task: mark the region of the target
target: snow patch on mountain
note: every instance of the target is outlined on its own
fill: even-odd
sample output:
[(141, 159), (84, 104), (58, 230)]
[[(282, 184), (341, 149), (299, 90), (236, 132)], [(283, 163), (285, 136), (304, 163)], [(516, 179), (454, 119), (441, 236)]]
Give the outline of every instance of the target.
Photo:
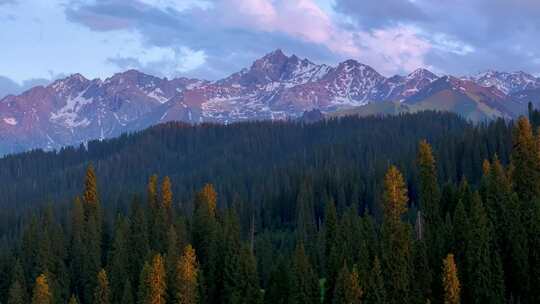
[(15, 118), (11, 117), (5, 117), (7, 118), (3, 118), (4, 123), (5, 123), (9, 125), (14, 126), (18, 124), (18, 122)]
[(79, 118), (79, 113), (84, 106), (89, 104), (93, 102), (93, 98), (86, 98), (83, 96), (86, 91), (83, 91), (74, 98), (69, 97), (66, 101), (66, 104), (60, 109), (56, 112), (50, 113), (50, 121), (55, 123), (59, 123), (68, 128), (84, 127), (89, 125), (90, 121), (86, 118)]

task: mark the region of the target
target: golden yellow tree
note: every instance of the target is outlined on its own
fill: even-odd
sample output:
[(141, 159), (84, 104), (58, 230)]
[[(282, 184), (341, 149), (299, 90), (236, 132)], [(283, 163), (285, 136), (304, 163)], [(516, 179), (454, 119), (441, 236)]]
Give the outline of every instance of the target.
[(208, 210), (211, 216), (215, 216), (217, 201), (217, 194), (212, 184), (205, 184), (205, 185), (202, 189), (197, 195), (196, 200), (196, 208), (201, 206), (198, 205), (204, 204)]
[(162, 202), (162, 207), (169, 211), (172, 206), (172, 202), (173, 194), (171, 188), (171, 184), (170, 179), (167, 175), (163, 180), (161, 188)]
[(384, 203), (384, 213), (385, 221), (395, 224), (400, 223), (401, 217), (407, 210), (407, 203), (408, 201), (407, 190), (403, 176), (395, 166), (391, 166), (386, 173), (384, 180), (384, 191), (383, 195)]
[(443, 261), (443, 275), (444, 301), (445, 304), (460, 304), (460, 283), (458, 278), (458, 274), (457, 267), (455, 263), (453, 254), (448, 254), (446, 258)]
[(158, 254), (153, 257), (152, 262), (144, 278), (145, 290), (146, 291), (142, 299), (142, 303), (147, 304), (166, 304), (166, 277), (164, 261), (161, 255)]
[(97, 285), (94, 292), (94, 298), (93, 300), (94, 304), (109, 304), (110, 302), (110, 294), (109, 283), (106, 271), (103, 269), (98, 273), (97, 278)]
[(32, 304), (51, 304), (52, 302), (52, 296), (48, 283), (47, 278), (45, 274), (41, 274), (36, 278), (35, 285), (33, 291)]
[(151, 209), (156, 209), (157, 207), (157, 189), (158, 177), (155, 173), (154, 175), (150, 176), (149, 181), (147, 186), (148, 204)]
[(195, 251), (191, 245), (187, 245), (182, 256), (177, 264), (177, 275), (176, 284), (177, 284), (176, 304), (196, 304), (198, 301), (198, 276), (199, 268), (196, 256)]

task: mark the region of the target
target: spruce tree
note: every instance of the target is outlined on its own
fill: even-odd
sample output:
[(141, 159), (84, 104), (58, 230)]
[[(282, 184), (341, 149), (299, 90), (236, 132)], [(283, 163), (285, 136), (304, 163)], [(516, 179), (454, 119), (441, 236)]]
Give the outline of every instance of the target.
[(182, 249), (179, 244), (176, 229), (172, 224), (168, 229), (167, 236), (167, 248), (165, 258), (167, 281), (168, 291), (168, 302), (172, 301), (177, 293), (175, 281), (177, 277), (177, 264), (180, 258), (181, 252), (182, 254)]
[(358, 271), (354, 267), (352, 272), (350, 272), (346, 264), (344, 264), (337, 278), (332, 303), (335, 304), (358, 304), (362, 303), (363, 292), (360, 286)]
[(97, 187), (97, 181), (94, 169), (92, 165), (89, 165), (87, 168), (86, 174), (84, 182), (84, 190), (82, 198), (84, 203), (85, 215), (87, 217), (92, 216), (96, 216), (99, 211), (99, 199)]
[(492, 236), (490, 223), (478, 192), (474, 192), (471, 204), (470, 218), (468, 238), (466, 246), (465, 258), (466, 268), (466, 289), (467, 301), (473, 303), (503, 303), (504, 299), (504, 286), (501, 285), (502, 278), (498, 277), (502, 274), (500, 260), (498, 260), (498, 252), (493, 249), (492, 244)]
[(425, 304), (429, 300), (433, 298), (432, 289), (432, 273), (428, 263), (427, 250), (425, 240), (418, 240), (414, 242), (412, 262), (413, 262), (413, 278), (411, 284), (411, 303)]
[(7, 304), (24, 304), (28, 303), (26, 291), (19, 282), (20, 281), (16, 281), (11, 284), (11, 285), (9, 289), (8, 294)]
[(495, 156), (492, 165), (484, 178), (487, 182), (485, 196), (486, 210), (493, 227), (492, 232), (495, 249), (500, 252), (503, 265), (505, 282), (507, 283), (509, 293), (513, 299), (519, 302), (527, 292), (528, 288), (528, 249), (526, 228), (524, 224), (525, 220), (524, 207), (518, 197), (512, 190), (511, 183), (497, 156)]
[(9, 288), (8, 295), (8, 299), (7, 304), (11, 303), (15, 304), (22, 303), (28, 303), (29, 297), (27, 293), (27, 287), (25, 278), (24, 271), (19, 260), (20, 259), (16, 259), (11, 272), (11, 284)]
[(342, 262), (339, 257), (337, 245), (338, 227), (338, 222), (336, 209), (333, 200), (327, 200), (325, 208), (324, 234), (325, 238), (325, 273), (326, 277), (325, 284), (325, 303), (332, 303), (333, 292), (335, 287), (335, 279), (339, 270), (339, 266)]
[[(431, 283), (432, 271), (434, 276), (438, 276), (439, 263), (443, 256), (444, 239), (441, 229), (441, 224), (442, 220), (440, 206), (440, 191), (438, 182), (436, 165), (431, 146), (423, 139), (419, 145), (419, 150), (417, 160), (419, 172), (419, 189), (418, 193), (419, 201), (419, 207), (421, 211), (420, 222), (423, 228), (423, 235), (419, 236), (424, 239), (429, 246), (425, 246), (426, 254), (429, 264), (423, 269), (426, 273), (420, 277), (426, 279)], [(429, 295), (430, 287), (426, 286), (424, 297)], [(425, 300), (421, 300), (421, 304), (425, 303)]]
[(82, 202), (78, 196), (74, 201), (74, 203), (71, 212), (71, 228), (70, 261), (70, 265), (69, 265), (73, 290), (77, 294), (82, 294), (84, 286), (83, 269), (84, 259), (86, 252), (84, 241), (83, 239), (85, 227), (84, 211)]
[(126, 279), (130, 277), (129, 268), (129, 258), (130, 254), (129, 241), (129, 233), (130, 229), (129, 224), (125, 218), (121, 216), (119, 216), (116, 221), (116, 225), (115, 232), (108, 260), (109, 262), (109, 266), (108, 270), (110, 274), (111, 282), (110, 286), (111, 292), (111, 298), (114, 303), (119, 302), (122, 298), (124, 290), (124, 284)]
[(69, 304), (78, 304), (78, 301), (74, 294), (72, 294), (68, 303)]
[(306, 180), (301, 184), (296, 201), (296, 208), (297, 240), (303, 243), (308, 251), (308, 255), (312, 256), (312, 251), (315, 241), (316, 230), (315, 223), (315, 214), (313, 200), (312, 189)]
[(32, 304), (51, 304), (52, 302), (52, 292), (49, 288), (49, 286), (48, 281), (46, 275), (42, 274), (36, 278), (35, 284), (33, 289)]
[(139, 279), (142, 272), (142, 268), (145, 262), (150, 256), (149, 234), (148, 229), (148, 224), (144, 210), (136, 200), (132, 204), (129, 229), (129, 257), (128, 259), (130, 276), (133, 286), (139, 286)]
[(83, 230), (82, 240), (84, 248), (82, 263), (82, 277), (83, 289), (82, 296), (83, 302), (87, 302), (91, 301), (95, 287), (97, 283), (96, 278), (101, 267), (102, 229), (102, 221), (101, 210), (97, 186), (96, 176), (92, 165), (88, 165), (84, 185), (82, 201), (85, 218)]
[(96, 288), (94, 292), (93, 303), (96, 304), (107, 304), (111, 303), (110, 298), (110, 294), (109, 283), (106, 271), (103, 269), (98, 273), (97, 278), (97, 284)]
[(527, 118), (523, 117), (520, 117), (515, 124), (513, 131), (512, 140), (513, 148), (511, 156), (511, 161), (513, 168), (512, 177), (514, 188), (522, 201), (529, 202), (534, 198), (539, 196), (540, 192), (540, 179), (538, 155), (539, 152), (533, 135), (532, 128)]
[(453, 254), (448, 254), (446, 258), (443, 261), (443, 272), (442, 283), (444, 291), (444, 304), (460, 304), (460, 296), (461, 288), (458, 276), (458, 273)]
[(118, 303), (127, 304), (135, 304), (135, 301), (133, 296), (133, 292), (130, 280), (128, 279), (125, 280), (123, 294), (120, 302)]
[(265, 291), (264, 296), (264, 304), (282, 304), (295, 303), (292, 300), (292, 276), (290, 264), (289, 265), (288, 260), (282, 257), (279, 257), (272, 270), (269, 277), (268, 286)]
[(216, 246), (217, 234), (216, 208), (217, 200), (217, 195), (212, 185), (206, 184), (201, 191), (197, 193), (195, 200), (195, 208), (193, 218), (193, 245), (197, 253), (200, 262), (206, 274), (207, 273), (211, 273), (209, 262), (212, 248)]
[(368, 280), (365, 298), (365, 304), (387, 304), (387, 297), (381, 265), (379, 258), (375, 256), (373, 266), (369, 275)]
[(158, 205), (158, 192), (157, 188), (158, 180), (158, 175), (154, 174), (150, 176), (149, 181), (147, 185), (147, 200), (149, 209), (153, 210), (157, 209)]
[(300, 304), (311, 304), (320, 302), (320, 291), (318, 279), (316, 274), (312, 267), (303, 245), (301, 243), (296, 246), (292, 261), (292, 269), (291, 300), (293, 303)]

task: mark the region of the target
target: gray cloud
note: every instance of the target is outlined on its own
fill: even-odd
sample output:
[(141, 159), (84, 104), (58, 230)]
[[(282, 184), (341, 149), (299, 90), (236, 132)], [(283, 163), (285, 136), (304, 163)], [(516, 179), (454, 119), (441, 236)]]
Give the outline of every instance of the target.
[(356, 22), (363, 27), (370, 28), (393, 25), (403, 22), (426, 20), (428, 17), (421, 8), (412, 2), (405, 0), (379, 0), (375, 1), (367, 0), (337, 0), (335, 3), (335, 8), (338, 12), (355, 17)]
[[(508, 70), (523, 70), (535, 73), (540, 73), (538, 61), (540, 57), (540, 41), (535, 38), (540, 29), (540, 0), (474, 0), (456, 0), (452, 1), (438, 0), (381, 0), (375, 1), (353, 0), (336, 0), (335, 9), (340, 13), (349, 16), (359, 28), (373, 29), (390, 26), (394, 24), (403, 24), (415, 26), (421, 31), (423, 36), (435, 46), (427, 57), (427, 62), (449, 73), (467, 73), (490, 68)], [(455, 52), (454, 47), (469, 48), (468, 52), (460, 55)]]
[(21, 85), (9, 78), (0, 75), (0, 99), (6, 96), (11, 94), (16, 95), (21, 93), (35, 86), (42, 85), (46, 85), (51, 82), (51, 80), (38, 78), (34, 79), (25, 80)]
[[(489, 68), (505, 70), (523, 70), (540, 74), (540, 42), (535, 38), (540, 30), (540, 0), (456, 0), (452, 1), (440, 0), (380, 0), (376, 1), (360, 0), (335, 0), (335, 10), (354, 22), (336, 23), (345, 31), (353, 33), (357, 31), (374, 32), (403, 26), (415, 28), (419, 36), (431, 45), (430, 51), (425, 55), (424, 63), (442, 72), (457, 74), (471, 73)], [(219, 9), (207, 9), (195, 7), (179, 11), (170, 7), (166, 8), (148, 5), (146, 1), (99, 0), (88, 2), (78, 0), (66, 6), (66, 15), (69, 21), (81, 24), (95, 31), (106, 31), (125, 30), (139, 32), (146, 46), (173, 47), (186, 46), (196, 51), (203, 50), (206, 56), (206, 64), (185, 74), (186, 76), (215, 79), (226, 75), (250, 64), (252, 60), (275, 48), (281, 48), (290, 53), (297, 53), (319, 62), (334, 63), (345, 58), (325, 46), (276, 31), (262, 31), (249, 25), (232, 27), (222, 26), (224, 12)], [(136, 57), (113, 57), (108, 59), (109, 63), (122, 68), (133, 67), (158, 74), (168, 62), (163, 61), (141, 64)], [(358, 59), (377, 60), (364, 53)], [(216, 7), (225, 0), (214, 0)], [(356, 45), (362, 45), (363, 41), (355, 41)]]
[[(330, 52), (323, 46), (298, 40), (283, 34), (272, 32), (266, 32), (262, 33), (249, 28), (234, 28), (220, 27), (217, 23), (222, 12), (215, 10), (196, 7), (180, 11), (171, 8), (161, 9), (136, 1), (99, 0), (95, 3), (89, 4), (80, 3), (71, 5), (66, 8), (66, 16), (70, 21), (82, 24), (95, 31), (111, 31), (120, 29), (137, 31), (142, 35), (145, 44), (149, 46), (168, 47), (186, 46), (196, 51), (203, 50), (206, 56), (206, 63), (201, 67), (182, 75), (184, 76), (215, 79), (236, 71), (250, 64), (252, 60), (276, 48), (281, 48), (291, 53), (295, 51), (315, 60), (326, 62), (335, 62), (337, 57)], [(160, 66), (165, 62), (158, 62), (148, 65), (141, 64), (137, 58), (111, 57), (108, 62), (122, 68), (126, 67), (139, 68), (147, 72), (153, 72), (160, 76)]]

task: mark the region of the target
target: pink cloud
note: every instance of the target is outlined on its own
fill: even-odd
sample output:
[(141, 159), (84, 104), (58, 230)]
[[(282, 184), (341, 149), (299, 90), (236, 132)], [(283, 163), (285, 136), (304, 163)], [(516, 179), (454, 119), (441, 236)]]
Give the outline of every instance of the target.
[(239, 28), (246, 28), (266, 32), (279, 32), (307, 42), (323, 45), (333, 52), (343, 57), (358, 59), (371, 65), (385, 73), (389, 74), (404, 70), (409, 71), (421, 66), (425, 66), (424, 57), (431, 48), (429, 42), (419, 37), (414, 29), (406, 27), (397, 27), (366, 32), (349, 30), (341, 27), (335, 22), (327, 12), (322, 9), (312, 0), (221, 0), (215, 9), (220, 13), (221, 23), (225, 26)]
[(216, 10), (226, 13), (222, 15), (222, 20), (225, 24), (230, 26), (254, 28), (261, 31), (270, 32), (279, 32), (309, 42), (324, 45), (334, 52), (344, 55), (351, 56), (359, 55), (359, 49), (354, 46), (353, 35), (342, 30), (335, 26), (328, 14), (324, 11), (312, 0), (221, 0)]

